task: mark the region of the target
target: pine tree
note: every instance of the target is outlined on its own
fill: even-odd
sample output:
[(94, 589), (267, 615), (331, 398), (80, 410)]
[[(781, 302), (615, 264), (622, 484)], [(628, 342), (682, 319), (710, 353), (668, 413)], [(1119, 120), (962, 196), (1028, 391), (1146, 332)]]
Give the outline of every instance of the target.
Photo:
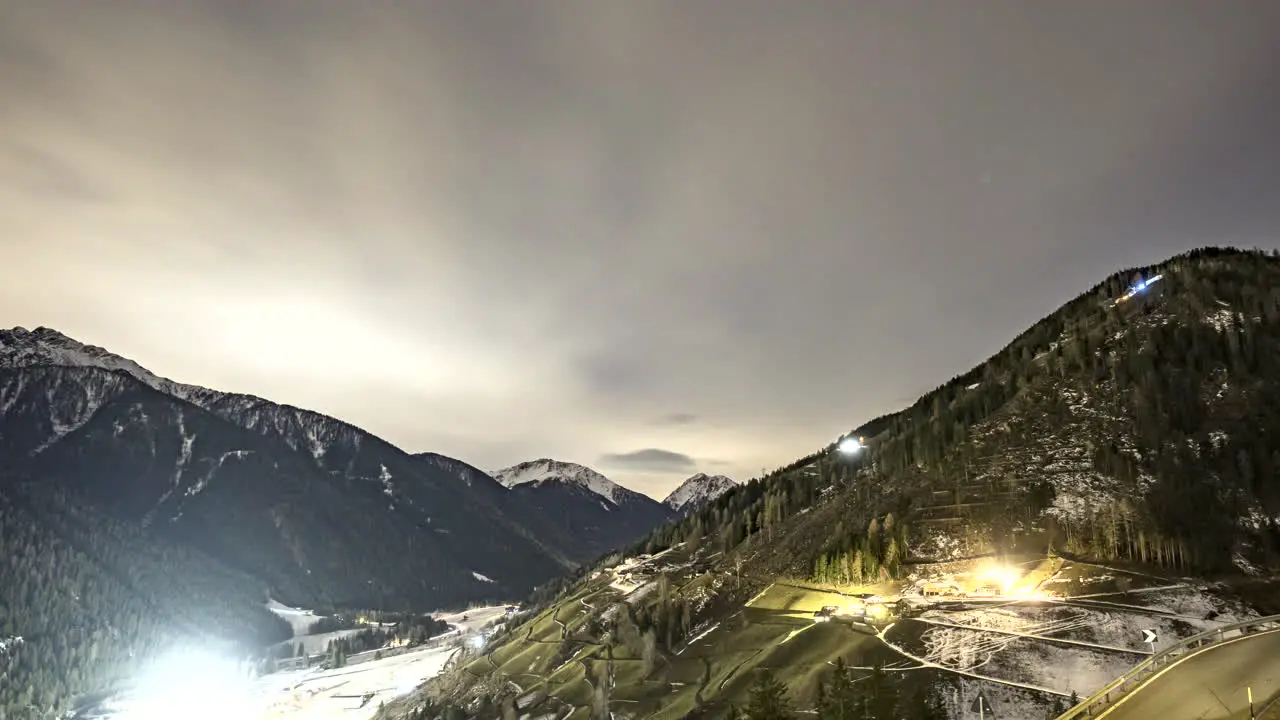
[(882, 717), (887, 718), (892, 717), (898, 704), (897, 697), (897, 689), (892, 681), (884, 672), (878, 663), (873, 669), (868, 681), (869, 708), (873, 717)]
[(823, 702), (819, 704), (818, 711), (820, 720), (852, 720), (861, 716), (862, 704), (844, 661), (842, 657), (837, 657), (829, 688)]
[(768, 669), (761, 669), (756, 676), (756, 680), (751, 689), (746, 715), (747, 720), (789, 720), (794, 718), (787, 687)]

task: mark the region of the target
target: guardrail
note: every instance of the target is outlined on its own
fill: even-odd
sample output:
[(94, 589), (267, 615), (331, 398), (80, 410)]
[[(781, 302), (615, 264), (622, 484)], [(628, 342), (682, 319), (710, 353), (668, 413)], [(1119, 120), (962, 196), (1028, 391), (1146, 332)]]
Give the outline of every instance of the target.
[(1207, 647), (1240, 637), (1273, 630), (1280, 630), (1280, 615), (1272, 615), (1220, 627), (1191, 636), (1159, 651), (1126, 672), (1060, 716), (1055, 720), (1078, 720), (1095, 717), (1180, 657), (1191, 654)]

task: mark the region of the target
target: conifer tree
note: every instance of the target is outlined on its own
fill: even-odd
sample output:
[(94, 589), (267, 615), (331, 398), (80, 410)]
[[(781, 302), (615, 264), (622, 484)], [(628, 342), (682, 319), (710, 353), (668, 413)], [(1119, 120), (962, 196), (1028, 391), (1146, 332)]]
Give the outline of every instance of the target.
[(829, 689), (826, 694), (825, 701), (819, 705), (818, 710), (820, 720), (853, 720), (861, 716), (862, 704), (844, 661), (842, 657), (837, 657), (835, 664), (835, 668), (832, 675)]
[(750, 691), (750, 699), (746, 711), (746, 720), (791, 720), (794, 716), (787, 688), (768, 668), (758, 671), (755, 682)]

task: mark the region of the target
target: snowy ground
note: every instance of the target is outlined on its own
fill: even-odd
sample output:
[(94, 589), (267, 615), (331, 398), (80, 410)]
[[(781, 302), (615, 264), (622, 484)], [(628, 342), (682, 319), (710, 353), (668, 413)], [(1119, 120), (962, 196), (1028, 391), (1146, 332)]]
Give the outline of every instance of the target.
[[(380, 704), (408, 693), (440, 672), (456, 650), (452, 639), (481, 644), (488, 625), (506, 616), (506, 605), (475, 608), (464, 612), (436, 615), (454, 627), (440, 638), (448, 641), (444, 645), (424, 647), (398, 655), (329, 670), (317, 667), (277, 672), (251, 680), (238, 679), (235, 673), (206, 672), (198, 665), (171, 674), (159, 697), (124, 695), (84, 713), (84, 720), (153, 720), (158, 717), (182, 716), (194, 720), (256, 720), (275, 717), (291, 720), (317, 720), (325, 717), (346, 720), (367, 720), (373, 717)], [(319, 618), (314, 613), (273, 603), (269, 607), (301, 633)], [(322, 643), (333, 637), (356, 630), (297, 637), (290, 642)]]
[(905, 647), (929, 663), (949, 669), (1066, 693), (1076, 691), (1083, 698), (1140, 661), (1152, 648), (1143, 642), (1143, 630), (1155, 630), (1160, 638), (1157, 649), (1201, 631), (1242, 619), (1249, 614), (1228, 607), (1199, 588), (1186, 587), (1117, 597), (1086, 606), (1063, 600), (973, 607), (946, 612), (926, 611), (921, 617), (907, 622), (925, 626), (916, 642), (908, 641)]
[[(301, 644), (309, 655), (324, 652), (331, 641), (362, 632), (365, 628), (361, 627), (316, 634), (305, 634), (311, 623), (321, 619), (311, 611), (287, 607), (277, 602), (273, 601), (267, 605), (270, 610), (287, 621), (294, 630), (295, 637), (276, 645), (294, 648)], [(457, 613), (435, 614), (437, 618), (443, 620), (453, 627), (443, 635), (453, 635), (471, 633), (483, 628), (487, 624), (505, 616), (505, 605), (483, 607)]]
[(291, 626), (295, 637), (307, 634), (311, 625), (321, 619), (311, 610), (304, 610), (287, 606), (274, 600), (270, 600), (267, 604), (267, 609), (286, 621)]
[(222, 673), (193, 671), (174, 675), (162, 688), (152, 688), (150, 692), (119, 696), (78, 716), (88, 720), (152, 720), (169, 717), (183, 717), (189, 720), (262, 720), (280, 718), (291, 720), (318, 720), (324, 718), (340, 718), (344, 720), (370, 720), (381, 703), (406, 694), (441, 671), (456, 650), (448, 646), (423, 648), (399, 655), (343, 668), (324, 670), (317, 668), (280, 672), (249, 680)]
[(456, 632), (469, 633), (479, 630), (489, 623), (502, 618), (506, 615), (506, 605), (497, 605), (470, 609), (463, 612), (444, 614), (435, 614), (436, 619), (445, 621), (455, 628)]
[(312, 655), (325, 652), (331, 641), (359, 633), (368, 628), (358, 627), (324, 633), (298, 636), (286, 641), (277, 644), (277, 646), (287, 646), (294, 649), (295, 653), (298, 645), (303, 645), (305, 654)]
[(331, 641), (359, 633), (365, 628), (361, 627), (316, 634), (308, 634), (309, 627), (322, 618), (313, 611), (289, 607), (271, 599), (266, 608), (290, 624), (294, 635), (292, 639), (278, 643), (277, 646), (287, 646), (295, 650), (300, 643), (308, 655), (324, 652)]
[[(1017, 592), (986, 598), (902, 596), (915, 610), (881, 631), (881, 639), (905, 656), (902, 671), (927, 667), (949, 672), (957, 683), (955, 695), (947, 698), (949, 718), (969, 718), (969, 705), (979, 689), (994, 706), (996, 717), (1042, 718), (1051, 703), (1066, 701), (1073, 691), (1083, 699), (1146, 657), (1154, 648), (1143, 639), (1147, 630), (1157, 634), (1156, 650), (1203, 631), (1255, 617), (1256, 613), (1192, 580), (1151, 575), (1069, 561), (1056, 570), (1045, 566), (1009, 581)], [(935, 564), (919, 570), (903, 592), (916, 592), (927, 583), (955, 584), (964, 590), (986, 582), (980, 561)]]
[(373, 717), (381, 703), (406, 694), (441, 671), (455, 650), (449, 646), (415, 651), (350, 667), (331, 670), (307, 670), (278, 673), (260, 678), (254, 692), (260, 701), (257, 705), (262, 711), (258, 717), (288, 718), (292, 720), (307, 720), (323, 718), (341, 718), (345, 720), (366, 720)]
[[(685, 544), (681, 543), (656, 554), (625, 558), (622, 562), (610, 568), (606, 568), (605, 572), (611, 573), (613, 577), (610, 587), (627, 596), (646, 585), (650, 577), (657, 572), (674, 569), (678, 566), (658, 566), (657, 561)], [(642, 596), (638, 596), (631, 601), (637, 600)]]

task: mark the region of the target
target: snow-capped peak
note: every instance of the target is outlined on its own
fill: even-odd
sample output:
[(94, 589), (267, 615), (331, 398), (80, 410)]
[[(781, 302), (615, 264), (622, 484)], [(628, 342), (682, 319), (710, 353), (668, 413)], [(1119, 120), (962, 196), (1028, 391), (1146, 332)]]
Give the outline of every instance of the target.
[(223, 394), (202, 387), (182, 384), (153, 374), (132, 360), (116, 355), (100, 347), (84, 344), (51, 328), (41, 327), (29, 331), (22, 327), (6, 330), (0, 328), (0, 367), (17, 368), (37, 366), (60, 366), (96, 368), (116, 372), (122, 371), (155, 390), (198, 404)]
[(663, 500), (663, 504), (670, 508), (679, 512), (690, 511), (700, 508), (734, 487), (736, 483), (731, 479), (722, 475), (709, 476), (704, 473), (698, 473), (687, 479)]
[(594, 470), (578, 464), (543, 458), (526, 462), (492, 473), (493, 477), (508, 488), (519, 485), (556, 480), (580, 486), (603, 497), (616, 505), (621, 503), (626, 495), (632, 493)]

